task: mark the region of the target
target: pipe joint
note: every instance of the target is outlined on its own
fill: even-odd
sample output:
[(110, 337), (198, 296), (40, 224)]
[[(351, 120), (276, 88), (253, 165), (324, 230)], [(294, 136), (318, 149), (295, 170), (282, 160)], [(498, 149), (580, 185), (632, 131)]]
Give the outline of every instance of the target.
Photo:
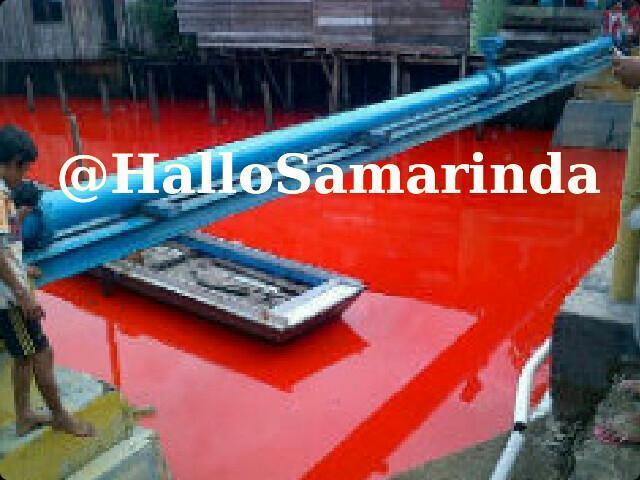
[(482, 74), (486, 76), (488, 82), (488, 86), (487, 90), (483, 95), (483, 97), (489, 97), (494, 95), (504, 90), (506, 86), (507, 82), (507, 78), (506, 74), (502, 68), (490, 68), (483, 71)]
[(527, 424), (524, 422), (516, 422), (513, 427), (513, 431), (518, 432), (524, 432), (527, 428)]

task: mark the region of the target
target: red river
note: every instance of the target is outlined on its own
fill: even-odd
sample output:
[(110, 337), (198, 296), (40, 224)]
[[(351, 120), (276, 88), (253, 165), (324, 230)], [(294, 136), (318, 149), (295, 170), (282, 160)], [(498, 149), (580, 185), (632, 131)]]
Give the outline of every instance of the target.
[[(320, 195), (314, 192), (290, 196), (208, 226), (205, 231), (286, 257), (331, 269), (363, 280), (369, 288), (341, 318), (286, 346), (273, 346), (121, 289), (106, 298), (95, 280), (81, 276), (50, 284), (38, 295), (49, 314), (45, 323), (60, 365), (87, 372), (119, 386), (132, 404), (154, 404), (158, 414), (142, 422), (159, 433), (171, 469), (178, 480), (241, 479), (380, 479), (482, 441), (510, 427), (517, 374), (533, 350), (549, 335), (553, 313), (580, 277), (612, 244), (615, 237), (624, 154), (565, 148), (562, 163), (588, 163), (596, 167), (600, 195), (410, 195)], [(115, 101), (111, 118), (104, 118), (95, 99), (70, 99), (81, 130), (84, 152), (108, 161), (113, 152), (158, 152), (163, 159), (256, 134), (265, 128), (260, 110), (220, 110), (221, 124), (209, 126), (204, 102), (161, 103), (161, 122), (153, 124), (146, 105)], [(483, 151), (486, 164), (518, 162), (526, 170), (546, 160), (552, 133), (493, 127), (480, 142), (471, 131), (457, 132), (389, 159), (406, 170), (411, 163), (447, 164), (470, 163), (473, 151)], [(29, 114), (23, 97), (1, 97), (0, 124), (12, 122), (32, 132), (41, 154), (30, 176), (56, 187), (60, 165), (73, 154), (66, 121), (54, 99), (37, 99), (37, 112)], [(277, 126), (299, 122), (314, 116), (304, 113), (276, 115)], [(547, 387), (543, 371), (534, 392), (538, 399)]]

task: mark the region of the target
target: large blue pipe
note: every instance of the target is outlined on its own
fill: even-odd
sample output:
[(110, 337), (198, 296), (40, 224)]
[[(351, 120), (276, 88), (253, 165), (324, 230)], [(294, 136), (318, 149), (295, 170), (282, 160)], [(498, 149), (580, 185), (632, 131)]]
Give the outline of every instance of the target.
[[(508, 89), (510, 84), (526, 81), (568, 67), (577, 67), (595, 57), (605, 54), (613, 46), (610, 37), (602, 37), (588, 43), (532, 59), (521, 63), (491, 71), (479, 73), (461, 80), (372, 105), (238, 141), (211, 149), (213, 160), (212, 173), (213, 179), (220, 178), (222, 169), (219, 152), (232, 152), (236, 171), (251, 163), (272, 163), (285, 153), (304, 152), (327, 144), (347, 141), (355, 135), (394, 122), (411, 115), (424, 112), (467, 98), (480, 95), (489, 95), (498, 90)], [(90, 203), (79, 204), (69, 199), (61, 190), (44, 193), (39, 210), (26, 219), (24, 231), (25, 240), (32, 241), (56, 231), (63, 230), (91, 220), (106, 216), (125, 213), (134, 209), (141, 203), (159, 197), (164, 194), (113, 194), (116, 184), (115, 176), (111, 174), (98, 192), (71, 191), (74, 195), (81, 198), (97, 195), (97, 199)], [(182, 163), (191, 170), (193, 186), (201, 182), (201, 160), (199, 155), (191, 154), (168, 161), (159, 163), (155, 167), (155, 187), (162, 191), (162, 182), (169, 174), (163, 170), (168, 163)], [(142, 189), (142, 177), (135, 175), (130, 177), (129, 186), (134, 192)]]

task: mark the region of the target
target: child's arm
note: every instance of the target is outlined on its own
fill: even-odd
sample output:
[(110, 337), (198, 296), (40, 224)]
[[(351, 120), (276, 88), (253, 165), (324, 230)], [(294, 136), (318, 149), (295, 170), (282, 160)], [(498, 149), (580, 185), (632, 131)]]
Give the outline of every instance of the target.
[(9, 238), (11, 234), (9, 215), (10, 204), (10, 200), (5, 192), (0, 192), (0, 278), (14, 294), (17, 305), (23, 309), (23, 313), (28, 317), (34, 319), (41, 319), (44, 315), (44, 311), (38, 303), (34, 293), (25, 281), (24, 276), (17, 266), (22, 263), (14, 257), (14, 253), (9, 244)]
[(613, 60), (613, 72), (617, 79), (624, 85), (629, 88), (635, 89), (640, 87), (640, 58), (618, 55), (614, 55)]
[(8, 247), (0, 247), (0, 280), (4, 281), (15, 295), (17, 304), (23, 309), (25, 316), (34, 319), (41, 319), (44, 315), (44, 311), (37, 301), (34, 292), (29, 289), (24, 283), (19, 272), (16, 272), (10, 259), (13, 254)]

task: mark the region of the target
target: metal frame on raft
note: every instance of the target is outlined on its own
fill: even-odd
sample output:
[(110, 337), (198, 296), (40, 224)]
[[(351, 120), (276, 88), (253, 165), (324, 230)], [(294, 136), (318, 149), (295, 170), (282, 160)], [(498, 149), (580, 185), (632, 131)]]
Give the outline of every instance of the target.
[[(209, 149), (214, 160), (219, 160), (221, 152), (233, 152), (234, 166), (239, 170), (252, 163), (263, 163), (273, 171), (274, 186), (264, 194), (252, 195), (240, 189), (234, 194), (213, 193), (182, 196), (137, 193), (142, 187), (142, 179), (137, 176), (130, 178), (129, 187), (136, 193), (112, 194), (116, 184), (115, 176), (109, 176), (99, 191), (89, 193), (99, 198), (90, 203), (79, 204), (71, 200), (61, 191), (44, 192), (39, 207), (25, 220), (24, 231), (26, 243), (32, 247), (25, 255), (27, 262), (39, 265), (43, 272), (40, 285), (82, 272), (167, 240), (233, 214), (238, 213), (283, 196), (275, 186), (280, 178), (276, 166), (277, 158), (286, 153), (307, 153), (310, 163), (296, 167), (306, 169), (312, 181), (320, 175), (314, 170), (319, 163), (333, 163), (345, 169), (352, 165), (378, 161), (448, 133), (486, 120), (583, 79), (610, 64), (611, 38), (602, 37), (587, 43), (506, 67), (497, 67), (491, 63), (486, 70), (464, 79), (376, 104), (345, 112)], [(165, 171), (166, 164), (181, 163), (190, 169), (194, 186), (201, 182), (201, 157), (196, 153), (155, 165), (155, 185), (161, 190), (162, 182), (170, 174)], [(213, 161), (212, 178), (221, 178), (222, 162)], [(283, 180), (284, 186), (292, 189), (299, 186), (294, 179)], [(88, 196), (87, 192), (72, 191), (79, 198)]]

